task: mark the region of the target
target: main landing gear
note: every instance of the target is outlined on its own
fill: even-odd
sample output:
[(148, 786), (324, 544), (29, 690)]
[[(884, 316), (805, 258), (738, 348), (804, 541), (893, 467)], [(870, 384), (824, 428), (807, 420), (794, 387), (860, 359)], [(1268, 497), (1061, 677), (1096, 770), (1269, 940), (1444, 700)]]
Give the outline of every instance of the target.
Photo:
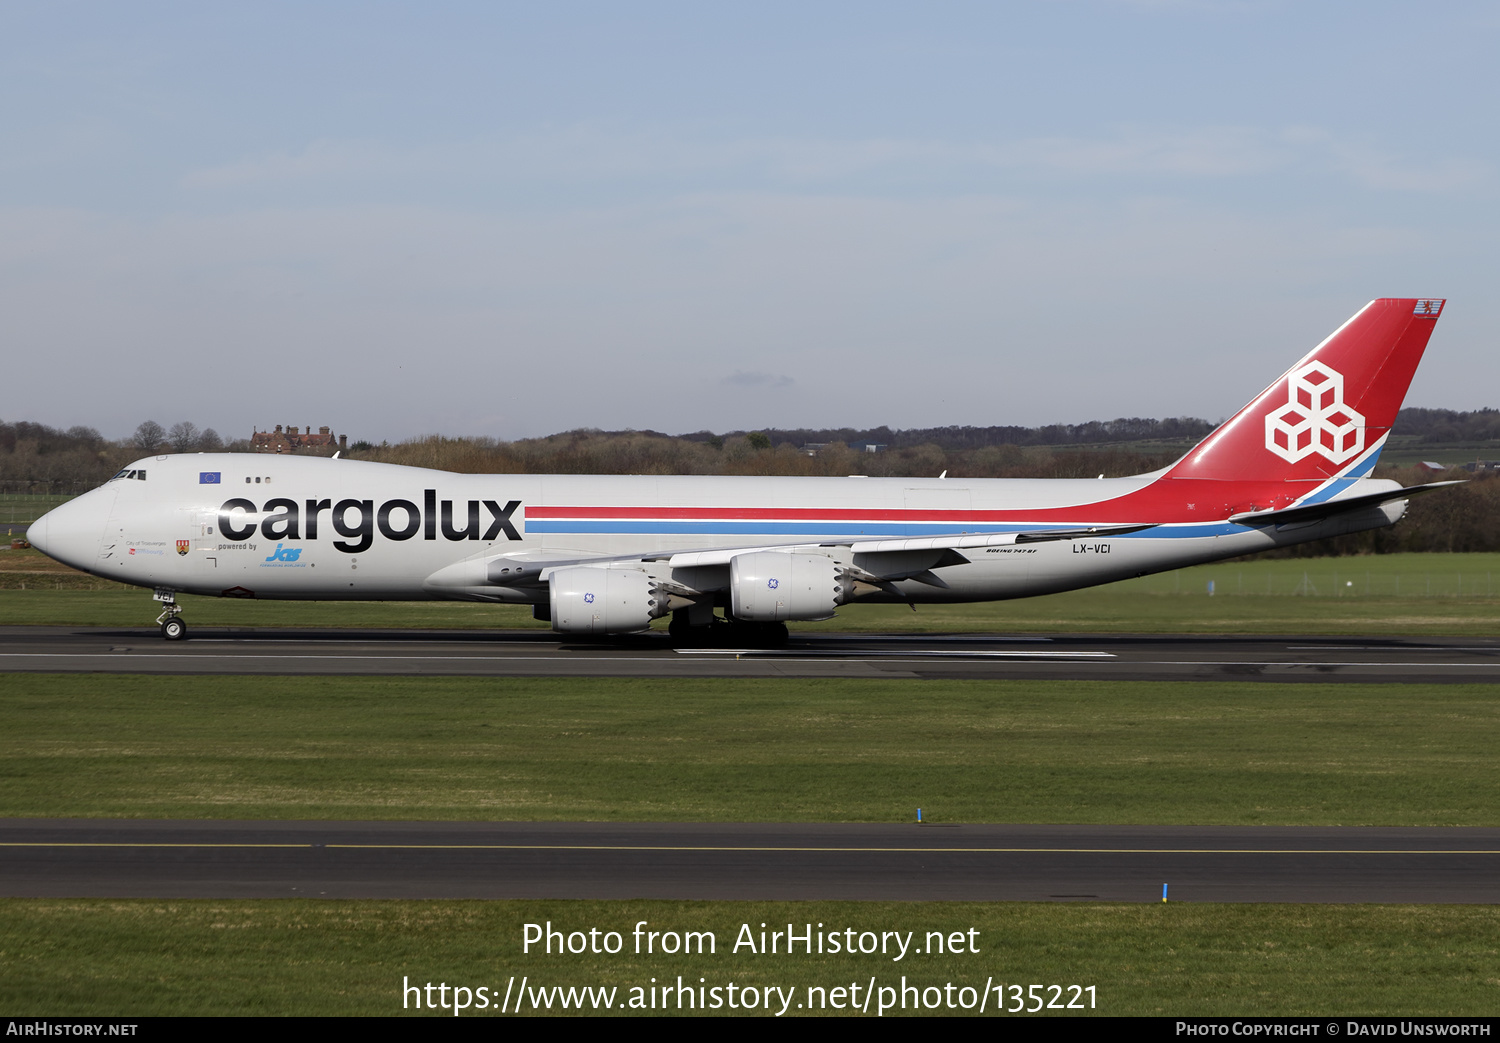
[(168, 591), (157, 590), (154, 595), (154, 599), (164, 604), (164, 610), (156, 620), (160, 628), (162, 636), (165, 640), (172, 641), (184, 640), (187, 636), (186, 623), (181, 619), (182, 607), (175, 602), (175, 593)]
[(674, 646), (692, 648), (772, 648), (784, 646), (790, 637), (785, 623), (775, 622), (760, 623), (713, 616), (710, 608), (707, 623), (693, 619), (692, 609), (679, 609), (674, 611), (668, 631)]

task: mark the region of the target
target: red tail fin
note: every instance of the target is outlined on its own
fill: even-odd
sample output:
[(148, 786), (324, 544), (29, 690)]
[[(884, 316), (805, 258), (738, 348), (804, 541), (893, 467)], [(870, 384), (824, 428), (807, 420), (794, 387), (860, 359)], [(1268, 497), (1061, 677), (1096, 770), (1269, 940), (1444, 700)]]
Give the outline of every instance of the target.
[(1340, 475), (1355, 476), (1369, 473), (1393, 423), (1445, 301), (1438, 299), (1392, 298), (1372, 301), (1170, 469), (1165, 477), (1228, 480), (1321, 480)]

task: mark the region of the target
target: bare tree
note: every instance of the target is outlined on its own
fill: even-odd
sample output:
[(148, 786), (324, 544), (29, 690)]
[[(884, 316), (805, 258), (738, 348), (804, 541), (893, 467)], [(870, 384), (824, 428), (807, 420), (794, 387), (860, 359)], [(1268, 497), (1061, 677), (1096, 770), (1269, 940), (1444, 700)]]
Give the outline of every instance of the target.
[(93, 445), (103, 441), (102, 436), (98, 430), (89, 426), (77, 425), (69, 428), (66, 432), (68, 438)]
[(141, 452), (155, 452), (163, 443), (166, 439), (166, 433), (162, 426), (153, 420), (148, 420), (139, 425), (132, 438), (132, 445)]
[(195, 424), (188, 421), (183, 421), (176, 424), (171, 428), (168, 438), (174, 450), (178, 453), (187, 453), (196, 448), (200, 438), (200, 433)]
[(205, 452), (218, 452), (223, 450), (223, 441), (214, 428), (208, 428), (203, 430), (198, 440), (198, 448)]

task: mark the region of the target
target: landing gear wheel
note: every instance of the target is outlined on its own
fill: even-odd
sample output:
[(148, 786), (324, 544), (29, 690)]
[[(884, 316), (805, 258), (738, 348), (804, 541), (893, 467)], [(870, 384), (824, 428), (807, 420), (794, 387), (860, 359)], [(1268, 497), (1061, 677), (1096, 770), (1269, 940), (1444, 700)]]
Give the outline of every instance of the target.
[[(671, 621), (668, 627), (668, 634), (674, 646), (682, 648), (703, 648), (712, 646), (714, 634), (723, 629), (724, 624), (713, 616), (711, 607), (705, 606), (701, 614), (693, 608), (681, 608), (673, 611)], [(699, 623), (694, 622), (694, 614), (700, 615)]]
[(748, 622), (735, 620), (723, 628), (724, 633), (715, 635), (721, 643), (748, 648), (779, 648), (787, 644), (790, 632), (784, 623), (776, 622)]
[(784, 623), (776, 622), (767, 623), (739, 623), (742, 642), (750, 647), (757, 648), (777, 648), (785, 646), (789, 639), (789, 631)]
[(161, 625), (161, 632), (164, 639), (170, 641), (177, 641), (184, 640), (187, 635), (187, 629), (184, 621), (176, 616), (165, 621)]

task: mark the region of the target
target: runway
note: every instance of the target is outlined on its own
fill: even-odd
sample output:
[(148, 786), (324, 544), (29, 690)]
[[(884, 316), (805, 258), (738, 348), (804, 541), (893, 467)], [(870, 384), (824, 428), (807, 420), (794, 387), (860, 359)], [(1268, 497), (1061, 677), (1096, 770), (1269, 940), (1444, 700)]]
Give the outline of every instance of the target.
[(165, 643), (154, 628), (4, 627), (0, 629), (0, 672), (111, 672), (161, 674), (399, 675), (720, 678), (724, 677), (1171, 680), (1252, 680), (1290, 682), (1500, 682), (1500, 639), (1149, 635), (969, 635), (796, 634), (780, 649), (674, 649), (662, 633), (598, 642), (568, 641), (546, 631), (402, 631), (338, 629), (194, 628), (190, 641)]
[(1494, 903), (1500, 900), (1500, 828), (1161, 827), (1009, 825), (920, 826), (916, 825), (132, 821), (0, 819), (0, 895), (11, 897), (724, 899), (792, 900), (1159, 901), (1164, 882), (1174, 902)]

